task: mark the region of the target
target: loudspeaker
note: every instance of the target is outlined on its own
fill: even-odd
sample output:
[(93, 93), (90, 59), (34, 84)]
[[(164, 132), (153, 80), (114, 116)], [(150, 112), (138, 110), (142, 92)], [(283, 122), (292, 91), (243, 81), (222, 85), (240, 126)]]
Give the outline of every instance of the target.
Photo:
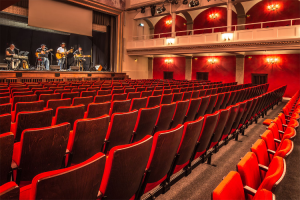
[(16, 72), (16, 77), (22, 77), (22, 72)]
[(56, 65), (50, 65), (50, 70), (60, 70), (60, 66)]
[(71, 71), (79, 71), (79, 67), (77, 66), (70, 66)]
[(55, 73), (55, 77), (60, 77), (60, 73)]
[(89, 73), (88, 75), (87, 73), (88, 77), (91, 77), (93, 75)]
[(115, 77), (115, 74), (113, 73), (112, 72), (111, 77)]

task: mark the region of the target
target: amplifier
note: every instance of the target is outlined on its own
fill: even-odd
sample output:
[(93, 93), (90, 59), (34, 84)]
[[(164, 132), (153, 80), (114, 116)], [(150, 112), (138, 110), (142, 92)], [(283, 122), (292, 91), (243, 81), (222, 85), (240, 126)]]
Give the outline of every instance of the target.
[(0, 68), (8, 69), (8, 67), (7, 63), (0, 63)]
[(79, 71), (79, 67), (77, 66), (70, 66), (71, 71)]
[(56, 65), (50, 65), (50, 70), (60, 70), (60, 66)]

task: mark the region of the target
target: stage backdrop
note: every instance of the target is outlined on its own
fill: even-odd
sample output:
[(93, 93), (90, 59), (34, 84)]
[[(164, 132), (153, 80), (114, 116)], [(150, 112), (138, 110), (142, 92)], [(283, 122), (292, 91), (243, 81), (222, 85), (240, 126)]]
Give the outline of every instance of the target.
[[(93, 54), (91, 66), (97, 65), (101, 65), (108, 71), (110, 71), (110, 32), (102, 33), (93, 31), (93, 37), (84, 36), (75, 34), (64, 35), (62, 34), (46, 32), (7, 26), (0, 25), (0, 33), (1, 37), (0, 44), (0, 63), (4, 62), (5, 54), (5, 49), (8, 48), (11, 43), (14, 43), (16, 47), (22, 51), (29, 51), (29, 61), (30, 65), (36, 65), (36, 60), (35, 53), (36, 49), (40, 47), (41, 44), (46, 44), (48, 49), (53, 49), (53, 54), (52, 64), (57, 66), (57, 61), (55, 57), (56, 50), (62, 42), (65, 42), (68, 50), (72, 47), (76, 50), (80, 45), (83, 49), (84, 55), (91, 55), (91, 51), (93, 48)], [(73, 57), (73, 54), (69, 54), (68, 59), (68, 66), (75, 65)], [(88, 70), (90, 66), (90, 60), (92, 59), (87, 58), (84, 68)], [(51, 63), (51, 57), (49, 54), (49, 60)]]

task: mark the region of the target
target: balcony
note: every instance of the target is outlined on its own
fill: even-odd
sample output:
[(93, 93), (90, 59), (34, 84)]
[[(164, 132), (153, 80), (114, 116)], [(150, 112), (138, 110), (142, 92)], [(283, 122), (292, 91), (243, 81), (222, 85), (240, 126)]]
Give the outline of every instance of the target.
[(127, 43), (127, 54), (132, 55), (161, 54), (183, 54), (192, 53), (215, 52), (232, 52), (237, 51), (270, 50), (300, 49), (300, 18), (294, 19), (262, 22), (249, 24), (244, 24), (229, 26), (200, 29), (182, 31), (149, 35), (137, 36), (133, 37), (132, 40)]

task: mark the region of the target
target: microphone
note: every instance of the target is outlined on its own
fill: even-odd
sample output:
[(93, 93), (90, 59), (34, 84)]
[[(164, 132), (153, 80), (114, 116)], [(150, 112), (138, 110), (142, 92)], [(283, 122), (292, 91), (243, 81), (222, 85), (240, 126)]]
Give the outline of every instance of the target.
[(16, 50), (20, 50), (19, 49), (15, 47)]

